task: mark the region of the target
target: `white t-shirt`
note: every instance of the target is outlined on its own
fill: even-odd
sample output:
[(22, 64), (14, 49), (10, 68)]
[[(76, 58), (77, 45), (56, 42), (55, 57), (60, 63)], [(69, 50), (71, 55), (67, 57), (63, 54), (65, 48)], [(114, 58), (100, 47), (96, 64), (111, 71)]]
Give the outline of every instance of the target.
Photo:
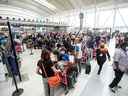
[(73, 63), (75, 60), (73, 55), (69, 55), (69, 61)]

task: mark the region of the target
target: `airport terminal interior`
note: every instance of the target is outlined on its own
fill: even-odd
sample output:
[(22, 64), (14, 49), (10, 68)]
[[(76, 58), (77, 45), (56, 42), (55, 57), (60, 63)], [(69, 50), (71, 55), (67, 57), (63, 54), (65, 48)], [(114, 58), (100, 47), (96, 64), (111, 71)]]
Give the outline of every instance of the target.
[(128, 0), (0, 0), (0, 96), (128, 96), (128, 17)]

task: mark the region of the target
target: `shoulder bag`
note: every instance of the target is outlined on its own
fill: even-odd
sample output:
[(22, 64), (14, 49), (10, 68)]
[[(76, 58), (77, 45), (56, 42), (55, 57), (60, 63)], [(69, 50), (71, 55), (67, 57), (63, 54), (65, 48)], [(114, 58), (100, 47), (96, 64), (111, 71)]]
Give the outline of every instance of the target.
[(45, 69), (43, 63), (42, 65), (43, 71), (45, 75), (45, 76), (47, 79), (47, 81), (50, 87), (56, 87), (60, 85), (61, 81), (61, 79), (59, 73), (55, 73), (55, 75), (51, 77), (48, 77), (48, 76)]

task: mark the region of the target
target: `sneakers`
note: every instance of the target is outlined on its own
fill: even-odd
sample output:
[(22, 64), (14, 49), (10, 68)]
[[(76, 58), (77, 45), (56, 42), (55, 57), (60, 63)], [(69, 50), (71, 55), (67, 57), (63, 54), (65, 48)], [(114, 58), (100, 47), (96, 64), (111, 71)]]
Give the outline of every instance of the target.
[(120, 86), (115, 86), (119, 89), (122, 89), (122, 87)]
[(109, 86), (110, 91), (114, 93), (116, 92), (116, 89), (114, 88), (110, 88)]
[(117, 86), (112, 88), (110, 87), (109, 87), (111, 91), (111, 92), (115, 93), (117, 90), (123, 88), (121, 86)]
[(97, 72), (97, 75), (100, 75), (100, 72)]
[(97, 73), (97, 75), (100, 75), (100, 73)]

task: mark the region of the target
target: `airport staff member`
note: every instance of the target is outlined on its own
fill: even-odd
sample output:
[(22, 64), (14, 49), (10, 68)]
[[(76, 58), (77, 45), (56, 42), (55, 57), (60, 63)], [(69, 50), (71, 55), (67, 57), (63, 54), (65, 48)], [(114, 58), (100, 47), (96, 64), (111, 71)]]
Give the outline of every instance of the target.
[(114, 64), (113, 65), (115, 73), (115, 77), (112, 82), (109, 86), (111, 90), (111, 91), (115, 93), (116, 89), (115, 91), (115, 88), (121, 88), (121, 86), (118, 86), (118, 85), (122, 78), (125, 72), (127, 71), (128, 67), (128, 51), (126, 50), (126, 46), (127, 44), (126, 43), (122, 43), (120, 47), (121, 48), (116, 49), (114, 57)]

